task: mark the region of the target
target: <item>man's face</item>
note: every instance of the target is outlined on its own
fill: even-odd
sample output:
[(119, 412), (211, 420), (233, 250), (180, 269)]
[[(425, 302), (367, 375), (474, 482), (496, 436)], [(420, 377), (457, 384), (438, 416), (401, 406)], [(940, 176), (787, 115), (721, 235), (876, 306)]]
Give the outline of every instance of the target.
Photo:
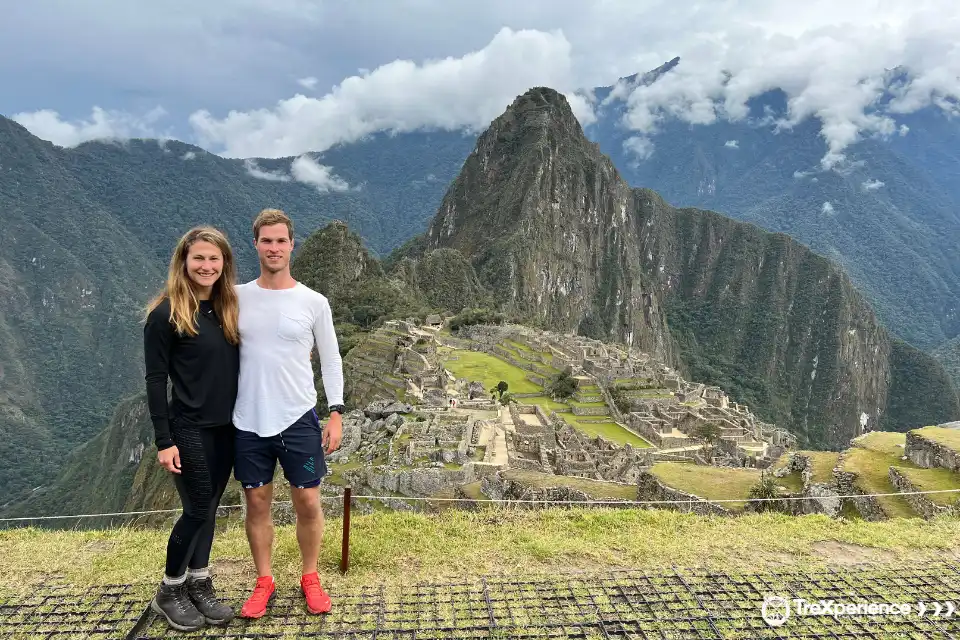
[(261, 227), (259, 233), (259, 239), (255, 242), (262, 269), (275, 274), (288, 268), (293, 245), (287, 226), (282, 223)]

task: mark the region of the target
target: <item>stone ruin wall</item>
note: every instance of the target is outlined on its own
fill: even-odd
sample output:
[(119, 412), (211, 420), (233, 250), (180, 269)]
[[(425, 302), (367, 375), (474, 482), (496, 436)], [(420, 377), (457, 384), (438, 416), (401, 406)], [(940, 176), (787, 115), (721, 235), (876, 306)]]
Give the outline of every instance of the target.
[(923, 437), (912, 432), (906, 432), (905, 455), (916, 465), (926, 468), (943, 468), (955, 472), (960, 472), (960, 453), (930, 439)]
[[(937, 504), (925, 495), (904, 495), (903, 497), (912, 508), (926, 520), (942, 514), (960, 515), (960, 504), (955, 503), (951, 506)], [(920, 490), (895, 466), (890, 466), (888, 474), (891, 482), (898, 492), (907, 493), (915, 492)]]

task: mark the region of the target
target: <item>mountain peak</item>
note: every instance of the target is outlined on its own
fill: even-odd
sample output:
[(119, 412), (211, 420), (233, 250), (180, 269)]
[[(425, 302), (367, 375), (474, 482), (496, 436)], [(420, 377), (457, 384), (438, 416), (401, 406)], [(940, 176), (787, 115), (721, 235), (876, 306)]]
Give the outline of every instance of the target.
[(519, 130), (530, 129), (544, 131), (552, 129), (576, 136), (583, 136), (583, 131), (573, 111), (572, 107), (564, 95), (552, 88), (540, 86), (532, 88), (517, 97), (501, 116), (492, 123), (489, 131), (497, 132), (498, 136), (505, 131), (515, 128)]

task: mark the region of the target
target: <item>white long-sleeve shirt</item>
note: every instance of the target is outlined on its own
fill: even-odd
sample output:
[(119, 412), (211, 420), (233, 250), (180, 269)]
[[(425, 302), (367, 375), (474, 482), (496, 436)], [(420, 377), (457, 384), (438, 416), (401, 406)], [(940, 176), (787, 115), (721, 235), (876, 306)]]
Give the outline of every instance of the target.
[(240, 367), (238, 392), (232, 418), (237, 429), (256, 433), (263, 438), (279, 434), (315, 406), (318, 400), (309, 353), (316, 344), (318, 348), (323, 385), (328, 405), (343, 404), (343, 375), (341, 358), (330, 306), (326, 297), (299, 282), (292, 288), (275, 290), (261, 288), (256, 280), (236, 286), (239, 301)]

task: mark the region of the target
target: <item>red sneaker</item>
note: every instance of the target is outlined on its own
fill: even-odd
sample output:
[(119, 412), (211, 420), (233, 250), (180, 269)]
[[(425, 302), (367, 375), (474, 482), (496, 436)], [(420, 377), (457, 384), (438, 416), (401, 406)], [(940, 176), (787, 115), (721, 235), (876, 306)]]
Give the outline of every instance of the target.
[(317, 572), (301, 577), (301, 587), (306, 598), (307, 608), (310, 613), (315, 614), (326, 613), (330, 612), (332, 606), (330, 597), (324, 590), (321, 585)]
[(241, 609), (240, 616), (246, 618), (260, 618), (265, 614), (268, 606), (274, 601), (276, 594), (276, 587), (272, 576), (264, 576), (258, 578), (252, 595), (250, 596)]

